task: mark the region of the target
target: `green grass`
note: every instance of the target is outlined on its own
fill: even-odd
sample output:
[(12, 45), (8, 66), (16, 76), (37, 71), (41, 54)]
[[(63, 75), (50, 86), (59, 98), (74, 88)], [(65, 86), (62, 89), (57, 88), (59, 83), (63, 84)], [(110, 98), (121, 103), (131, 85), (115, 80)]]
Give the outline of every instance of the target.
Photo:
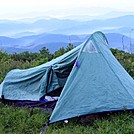
[[(50, 134), (134, 134), (134, 114), (131, 112), (126, 112), (118, 114), (110, 115), (106, 118), (96, 120), (91, 122), (87, 125), (83, 125), (79, 123), (78, 123), (76, 119), (70, 120), (69, 123), (66, 124), (62, 122), (57, 123), (50, 125), (47, 129), (45, 133)], [(33, 108), (35, 109), (20, 108), (11, 106), (7, 106), (0, 103), (0, 134), (39, 134), (45, 125), (47, 121), (47, 119), (50, 114), (41, 109)]]

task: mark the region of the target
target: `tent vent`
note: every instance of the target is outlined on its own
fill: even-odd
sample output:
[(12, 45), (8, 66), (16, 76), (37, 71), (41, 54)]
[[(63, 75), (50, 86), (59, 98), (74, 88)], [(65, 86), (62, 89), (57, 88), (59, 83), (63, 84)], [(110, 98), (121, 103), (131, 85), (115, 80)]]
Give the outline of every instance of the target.
[(92, 41), (90, 41), (92, 40), (88, 41), (83, 50), (83, 52), (96, 53), (97, 51)]

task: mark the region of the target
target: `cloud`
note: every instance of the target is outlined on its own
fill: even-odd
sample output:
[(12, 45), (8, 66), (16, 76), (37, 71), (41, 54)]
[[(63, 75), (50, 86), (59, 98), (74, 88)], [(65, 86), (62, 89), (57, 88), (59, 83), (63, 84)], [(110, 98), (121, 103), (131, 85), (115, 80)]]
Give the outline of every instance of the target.
[[(45, 17), (47, 15), (51, 16), (55, 15), (60, 16), (60, 14), (66, 16), (72, 14), (72, 15), (77, 12), (78, 12), (77, 16), (80, 13), (84, 14), (85, 12), (85, 15), (91, 12), (88, 11), (87, 13), (87, 9), (93, 9), (93, 7), (98, 7), (107, 8), (107, 13), (108, 12), (111, 11), (111, 8), (115, 9), (113, 10), (130, 11), (134, 11), (134, 1), (132, 0), (91, 0), (93, 1), (89, 0), (0, 0), (0, 18), (14, 18), (25, 17), (29, 17), (29, 15), (34, 16), (34, 14), (39, 14), (39, 16), (43, 14), (44, 14)], [(100, 12), (100, 10), (97, 10), (100, 8), (95, 8), (95, 12), (101, 13)], [(109, 7), (110, 10), (108, 10)], [(81, 12), (79, 11), (80, 9), (81, 11)]]

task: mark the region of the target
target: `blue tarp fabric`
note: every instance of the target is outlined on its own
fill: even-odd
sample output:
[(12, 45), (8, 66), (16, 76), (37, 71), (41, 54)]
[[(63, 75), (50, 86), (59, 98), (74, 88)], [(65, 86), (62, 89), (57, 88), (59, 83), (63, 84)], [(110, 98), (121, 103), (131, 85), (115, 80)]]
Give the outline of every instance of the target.
[(17, 69), (13, 70), (8, 73), (0, 87), (0, 92), (1, 90), (2, 95), (4, 95), (5, 99), (14, 100), (29, 100), (36, 101), (41, 100), (39, 99), (47, 94), (45, 93), (48, 93), (58, 88), (66, 82), (66, 79), (59, 81), (55, 72), (57, 72), (60, 74), (61, 74), (67, 70), (68, 68), (76, 59), (80, 49), (83, 44), (75, 48), (71, 51), (49, 62), (36, 67), (24, 70)]

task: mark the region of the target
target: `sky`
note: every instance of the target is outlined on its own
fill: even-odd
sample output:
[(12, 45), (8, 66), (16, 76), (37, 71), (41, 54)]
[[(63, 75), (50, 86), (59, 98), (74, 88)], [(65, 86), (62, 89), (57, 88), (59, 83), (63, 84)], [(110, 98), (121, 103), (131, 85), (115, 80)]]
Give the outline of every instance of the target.
[(88, 15), (90, 16), (102, 14), (109, 12), (115, 11), (130, 12), (134, 12), (134, 0), (0, 0), (0, 19), (16, 19), (34, 17), (43, 16), (60, 17), (74, 15)]

